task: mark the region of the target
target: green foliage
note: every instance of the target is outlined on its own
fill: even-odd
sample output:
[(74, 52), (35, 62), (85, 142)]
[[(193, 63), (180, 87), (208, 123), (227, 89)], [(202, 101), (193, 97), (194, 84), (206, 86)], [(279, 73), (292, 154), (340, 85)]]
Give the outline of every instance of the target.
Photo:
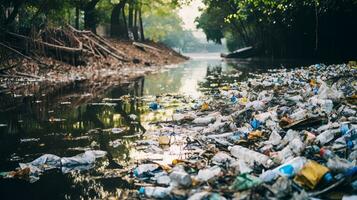
[(192, 32), (183, 29), (182, 25), (183, 25), (182, 19), (177, 15), (177, 10), (170, 1), (165, 2), (167, 3), (162, 2), (163, 4), (154, 4), (144, 9), (144, 14), (143, 18), (145, 30), (145, 34), (147, 38), (156, 42), (161, 42), (171, 47), (177, 48), (183, 50), (189, 46), (187, 45), (197, 42), (195, 37), (193, 36)]
[[(203, 0), (205, 7), (202, 14), (197, 20), (198, 24), (197, 28), (202, 28), (207, 35), (207, 39), (219, 43), (221, 39), (226, 38), (229, 49), (233, 50), (243, 46), (252, 45), (261, 48), (266, 55), (283, 56), (299, 56), (332, 54), (333, 51), (338, 52), (337, 50), (330, 51), (333, 46), (339, 46), (345, 49), (346, 53), (354, 48), (347, 42), (347, 38), (354, 41), (352, 35), (357, 33), (356, 27), (357, 9), (357, 0), (327, 0), (323, 1), (319, 0)], [(352, 27), (349, 33), (337, 32), (344, 26)], [(332, 41), (339, 39), (338, 44)], [(327, 51), (325, 47), (330, 48)]]

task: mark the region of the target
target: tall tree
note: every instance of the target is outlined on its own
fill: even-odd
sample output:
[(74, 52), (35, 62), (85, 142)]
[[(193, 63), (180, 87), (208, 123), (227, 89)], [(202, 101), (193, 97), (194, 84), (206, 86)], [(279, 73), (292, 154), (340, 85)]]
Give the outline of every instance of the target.
[(0, 17), (3, 18), (3, 25), (6, 26), (12, 23), (15, 19), (18, 14), (21, 7), (26, 1), (27, 0), (3, 0), (0, 4), (3, 10), (2, 11), (3, 16)]
[(114, 5), (111, 14), (111, 36), (114, 37), (125, 39), (129, 38), (128, 37), (128, 31), (125, 14), (125, 5), (127, 2), (127, 0), (121, 0), (120, 2)]
[(91, 0), (86, 3), (85, 3), (83, 7), (84, 13), (84, 28), (87, 29), (91, 30), (92, 32), (96, 33), (96, 24), (97, 26), (96, 12), (95, 8), (97, 4), (100, 0)]

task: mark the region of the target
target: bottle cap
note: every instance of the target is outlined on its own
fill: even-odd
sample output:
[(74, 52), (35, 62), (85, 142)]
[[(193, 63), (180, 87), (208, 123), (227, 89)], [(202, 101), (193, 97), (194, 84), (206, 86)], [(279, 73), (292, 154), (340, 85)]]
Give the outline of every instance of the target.
[(138, 169), (134, 169), (134, 170), (133, 174), (134, 172), (134, 176), (138, 177), (139, 175)]
[(323, 180), (327, 183), (328, 183), (332, 181), (333, 179), (333, 177), (331, 173), (329, 172), (328, 172), (324, 175)]
[(350, 149), (352, 149), (354, 146), (353, 142), (350, 140), (349, 140), (345, 143), (347, 143), (347, 147)]
[(345, 123), (340, 126), (340, 132), (343, 134), (341, 135), (346, 135), (344, 134), (348, 133), (349, 129), (349, 127), (347, 123)]
[(141, 194), (144, 194), (145, 192), (145, 188), (143, 187), (142, 186), (139, 190), (140, 195)]
[(325, 148), (321, 148), (319, 152), (319, 154), (322, 158), (326, 152), (326, 149)]

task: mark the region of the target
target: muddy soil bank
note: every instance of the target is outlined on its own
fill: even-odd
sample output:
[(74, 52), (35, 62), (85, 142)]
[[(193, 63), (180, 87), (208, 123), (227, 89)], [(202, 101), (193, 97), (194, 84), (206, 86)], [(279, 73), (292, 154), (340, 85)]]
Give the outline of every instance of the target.
[(0, 71), (0, 94), (20, 95), (25, 96), (36, 94), (45, 94), (78, 84), (84, 85), (95, 90), (100, 87), (107, 87), (111, 85), (116, 85), (129, 82), (146, 74), (156, 72), (163, 68), (175, 67), (173, 65), (187, 60), (188, 58), (161, 44), (150, 42), (140, 43), (154, 48), (145, 48), (137, 46), (134, 42), (128, 41), (120, 41), (112, 39), (107, 39), (112, 46), (124, 52), (129, 59), (127, 62), (118, 60), (112, 57), (103, 58), (99, 59), (94, 57), (89, 57), (87, 65), (79, 65), (75, 66), (47, 57), (39, 57), (40, 61), (47, 66), (40, 65), (34, 60), (30, 60), (17, 57), (11, 57), (6, 61), (1, 62), (14, 67), (4, 70), (4, 66)]

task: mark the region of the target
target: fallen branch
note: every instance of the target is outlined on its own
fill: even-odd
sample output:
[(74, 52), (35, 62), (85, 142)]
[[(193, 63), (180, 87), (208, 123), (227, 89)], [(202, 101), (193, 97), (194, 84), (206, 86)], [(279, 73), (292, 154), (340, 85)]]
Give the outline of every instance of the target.
[(29, 57), (23, 54), (15, 49), (12, 48), (0, 42), (0, 45), (17, 54), (27, 59), (31, 60), (32, 58)]
[(43, 78), (35, 75), (28, 74), (26, 73), (16, 72), (17, 75), (24, 76), (37, 79), (41, 79)]
[(81, 53), (82, 49), (81, 46), (83, 45), (79, 44), (79, 47), (75, 48), (63, 46), (56, 45), (41, 41), (37, 40), (33, 40), (32, 38), (25, 36), (10, 32), (6, 32), (9, 34), (16, 37), (21, 38), (34, 43), (38, 45), (42, 45), (47, 48), (52, 49), (59, 50), (71, 53)]
[(146, 44), (135, 42), (133, 42), (133, 45), (139, 48), (144, 50), (145, 48), (153, 50), (160, 52), (163, 52), (159, 49)]
[(99, 36), (91, 32), (91, 35), (94, 37), (99, 41), (104, 44), (110, 49), (114, 51), (119, 54), (119, 55), (123, 57), (127, 57), (125, 53), (120, 51), (116, 48), (112, 46), (102, 38)]
[[(36, 58), (32, 58), (23, 54), (15, 49), (12, 48), (7, 45), (4, 45), (6, 44), (0, 42), (0, 45), (17, 54), (29, 60), (34, 60), (38, 63), (37, 64), (47, 67), (49, 66), (43, 63), (39, 60)], [(2, 69), (0, 69), (0, 71), (3, 71), (11, 69), (19, 65), (13, 65), (13, 66)]]
[(329, 191), (335, 188), (345, 181), (347, 179), (343, 178), (342, 179), (336, 182), (328, 187), (324, 188), (323, 190), (309, 193), (308, 194), (309, 197), (314, 197), (320, 195)]
[(78, 30), (72, 26), (68, 24), (67, 25), (67, 26), (72, 32), (83, 35), (88, 35), (92, 37), (98, 41), (98, 43), (102, 43), (103, 45), (101, 46), (105, 45), (105, 49), (106, 48), (110, 50), (114, 51), (118, 54), (124, 58), (128, 57), (127, 56), (125, 53), (119, 50), (108, 43), (105, 39), (98, 35), (97, 35), (90, 31), (82, 31)]
[(103, 46), (101, 45), (97, 42), (88, 37), (89, 36), (83, 35), (83, 37), (92, 42), (101, 49), (108, 54), (117, 59), (121, 61), (128, 62), (128, 60), (117, 55), (109, 50)]

